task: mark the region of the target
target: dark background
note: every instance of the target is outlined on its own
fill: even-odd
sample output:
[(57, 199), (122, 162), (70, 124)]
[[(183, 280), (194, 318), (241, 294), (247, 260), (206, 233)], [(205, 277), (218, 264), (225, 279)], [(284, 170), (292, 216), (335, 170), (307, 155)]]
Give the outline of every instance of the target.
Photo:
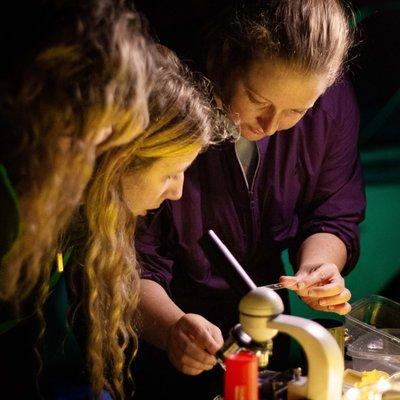
[[(399, 111), (400, 97), (400, 1), (355, 1), (350, 2), (358, 20), (357, 28), (358, 34), (357, 45), (352, 54), (351, 75), (358, 99), (361, 115), (360, 150), (366, 184), (367, 204), (366, 220), (361, 224), (361, 245), (362, 251), (359, 263), (346, 281), (353, 295), (352, 302), (373, 293), (382, 295), (400, 302), (400, 232), (400, 115)], [(201, 26), (233, 0), (136, 0), (136, 7), (147, 16), (152, 31), (162, 43), (176, 51), (180, 57), (192, 65), (200, 46), (195, 37)], [(75, 340), (66, 323), (67, 300), (64, 280), (60, 279), (47, 304), (48, 329), (44, 350), (45, 367), (43, 376), (42, 391), (50, 393), (66, 391), (73, 387), (77, 387), (86, 381), (82, 359)], [(326, 317), (327, 313), (318, 313), (308, 308), (291, 292), (292, 314), (313, 318)], [(284, 258), (289, 274), (291, 270), (285, 253)], [(67, 398), (83, 398), (76, 393)]]

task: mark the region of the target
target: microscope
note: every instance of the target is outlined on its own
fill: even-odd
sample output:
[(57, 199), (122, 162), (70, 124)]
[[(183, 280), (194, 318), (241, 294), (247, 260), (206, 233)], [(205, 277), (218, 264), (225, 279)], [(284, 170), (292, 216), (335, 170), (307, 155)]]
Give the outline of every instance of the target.
[[(264, 287), (257, 287), (214, 231), (209, 230), (200, 242), (205, 254), (225, 279), (242, 297), (239, 306), (239, 323), (231, 329), (230, 335), (216, 356), (222, 365), (226, 357), (244, 350), (254, 352), (258, 358), (261, 398), (269, 399), (282, 399), (295, 400), (299, 399), (320, 400), (339, 400), (342, 396), (344, 361), (341, 350), (332, 335), (318, 323), (299, 317), (283, 314), (284, 308), (281, 298), (274, 290)], [(282, 373), (267, 371), (268, 360), (273, 348), (273, 339), (279, 331), (292, 337), (300, 344), (306, 355), (308, 366), (308, 377), (302, 376), (300, 368)]]

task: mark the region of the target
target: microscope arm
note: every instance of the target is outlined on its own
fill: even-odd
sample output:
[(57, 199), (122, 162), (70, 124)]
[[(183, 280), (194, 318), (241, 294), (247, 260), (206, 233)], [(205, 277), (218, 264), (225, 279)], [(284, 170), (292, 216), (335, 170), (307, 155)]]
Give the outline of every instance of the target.
[[(344, 366), (343, 356), (338, 345), (330, 333), (320, 325), (312, 321), (299, 317), (282, 314), (267, 322), (267, 327), (287, 334), (294, 338), (301, 346), (305, 352), (308, 363), (308, 377), (306, 385), (306, 393), (302, 393), (307, 399), (316, 400), (341, 400)], [(289, 393), (291, 388), (288, 388)]]
[(275, 335), (280, 331), (285, 333), (297, 340), (304, 350), (308, 361), (308, 378), (288, 386), (288, 400), (305, 398), (312, 400), (341, 400), (344, 365), (343, 356), (336, 342), (329, 332), (320, 325), (312, 321), (302, 318), (283, 314), (284, 308), (282, 300), (273, 290), (262, 287), (257, 287), (229, 250), (213, 231), (209, 230), (200, 240), (200, 244), (211, 263), (215, 266), (230, 285), (242, 298), (239, 305), (241, 328), (254, 342), (265, 343), (272, 340)]

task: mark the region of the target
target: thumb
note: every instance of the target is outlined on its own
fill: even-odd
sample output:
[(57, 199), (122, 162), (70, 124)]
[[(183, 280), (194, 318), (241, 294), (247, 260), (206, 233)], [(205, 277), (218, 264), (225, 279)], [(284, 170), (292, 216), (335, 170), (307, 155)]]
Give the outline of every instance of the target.
[(223, 343), (222, 339), (222, 335), (220, 341), (219, 338), (214, 338), (214, 337), (209, 330), (206, 335), (200, 339), (202, 346), (205, 350), (211, 354), (215, 354), (221, 347)]
[(186, 334), (201, 348), (206, 350), (211, 354), (215, 354), (221, 346), (218, 339), (213, 336), (211, 327), (208, 322), (204, 323), (206, 320), (202, 318), (198, 319), (200, 320), (195, 319), (191, 321), (190, 326), (190, 330), (186, 330)]
[(210, 329), (210, 333), (214, 340), (217, 344), (219, 349), (223, 346), (224, 342), (224, 340), (221, 331), (218, 327), (214, 326), (211, 326)]

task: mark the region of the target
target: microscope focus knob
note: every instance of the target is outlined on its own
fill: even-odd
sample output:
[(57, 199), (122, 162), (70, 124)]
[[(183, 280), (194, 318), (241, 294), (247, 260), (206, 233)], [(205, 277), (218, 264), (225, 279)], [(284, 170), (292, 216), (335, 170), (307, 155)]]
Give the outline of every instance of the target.
[(279, 295), (273, 290), (263, 287), (257, 287), (246, 294), (241, 300), (239, 304), (240, 321), (243, 331), (249, 335), (255, 342), (262, 343), (272, 339), (277, 334), (277, 330), (268, 328), (268, 322), (284, 312), (284, 308), (283, 303)]
[(239, 312), (250, 316), (265, 317), (269, 319), (275, 318), (278, 315), (282, 314), (284, 310), (284, 306), (282, 300), (278, 294), (273, 290), (268, 288), (262, 287), (257, 287), (246, 294), (241, 300), (239, 306)]

